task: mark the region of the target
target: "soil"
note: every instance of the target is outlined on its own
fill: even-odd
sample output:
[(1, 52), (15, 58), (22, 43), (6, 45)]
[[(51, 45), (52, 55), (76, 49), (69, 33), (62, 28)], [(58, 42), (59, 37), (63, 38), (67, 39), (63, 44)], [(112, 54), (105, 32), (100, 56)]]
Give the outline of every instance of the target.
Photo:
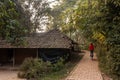
[(14, 71), (4, 70), (0, 70), (0, 80), (27, 80), (25, 79), (21, 79), (17, 77), (17, 75), (18, 71)]

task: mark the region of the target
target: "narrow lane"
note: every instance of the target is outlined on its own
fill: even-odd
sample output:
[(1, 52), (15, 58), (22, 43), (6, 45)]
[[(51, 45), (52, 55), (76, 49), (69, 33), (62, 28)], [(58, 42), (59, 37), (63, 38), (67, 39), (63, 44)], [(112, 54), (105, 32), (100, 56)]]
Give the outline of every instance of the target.
[(103, 80), (103, 78), (99, 69), (98, 64), (97, 58), (95, 54), (94, 59), (95, 60), (91, 60), (89, 56), (89, 51), (85, 51), (84, 57), (82, 59), (75, 68), (74, 70), (73, 68), (73, 70), (68, 76), (65, 80)]

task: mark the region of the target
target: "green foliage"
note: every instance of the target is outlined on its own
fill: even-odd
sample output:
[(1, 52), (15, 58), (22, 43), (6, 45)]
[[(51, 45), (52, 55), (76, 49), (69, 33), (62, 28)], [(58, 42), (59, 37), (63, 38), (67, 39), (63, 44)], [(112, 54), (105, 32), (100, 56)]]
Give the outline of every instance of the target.
[(120, 79), (119, 74), (120, 76), (120, 53), (119, 55), (120, 49), (119, 48), (120, 46), (112, 46), (108, 52), (107, 47), (106, 49), (105, 45), (102, 45), (102, 47), (99, 43), (99, 47), (96, 48), (98, 53), (97, 55), (99, 60), (99, 65), (102, 71), (109, 75), (115, 80), (119, 80)]
[(19, 37), (20, 39), (24, 34), (25, 36), (26, 30), (26, 28), (21, 26), (20, 22), (19, 21), (19, 13), (17, 12), (15, 3), (10, 0), (2, 0), (4, 1), (0, 1), (0, 37), (9, 41), (13, 43), (15, 43), (16, 39), (17, 41)]
[[(107, 52), (105, 48), (101, 48), (105, 46), (98, 44), (96, 48), (98, 60), (99, 60), (99, 65), (101, 69), (101, 71), (102, 71), (108, 74), (108, 59), (107, 61), (108, 57), (107, 54), (109, 54), (105, 52)], [(99, 45), (99, 46), (98, 47), (98, 45)]]
[[(61, 21), (62, 25), (60, 27), (62, 30), (64, 32), (74, 40), (77, 42), (80, 42), (80, 44), (85, 44), (86, 42), (83, 36), (88, 37), (86, 38), (90, 40), (93, 35), (92, 31), (93, 31), (92, 27), (94, 26), (92, 24), (91, 26), (91, 21), (92, 23), (91, 19), (94, 15), (95, 14), (98, 12), (96, 8), (98, 3), (96, 0), (92, 1), (90, 6), (89, 4), (88, 6), (88, 0), (76, 0), (74, 4), (70, 7), (66, 8), (62, 13), (62, 15), (61, 13), (62, 19), (64, 21)], [(94, 6), (91, 6), (92, 5)]]
[(64, 61), (61, 57), (60, 61), (59, 59), (57, 63), (53, 64), (52, 64), (49, 62), (44, 62), (40, 59), (36, 59), (30, 58), (25, 59), (25, 60), (21, 66), (20, 71), (18, 74), (18, 77), (23, 78), (29, 78), (31, 80), (57, 80), (62, 79), (68, 75), (72, 70), (76, 64), (80, 61), (83, 55), (79, 56), (81, 55), (76, 54), (72, 54), (71, 59), (72, 60), (66, 63), (64, 63)]
[[(120, 41), (120, 27), (119, 21), (120, 23), (120, 17), (119, 12), (120, 14), (120, 9), (119, 0), (106, 0), (106, 2), (101, 2), (101, 0), (98, 0), (102, 3), (98, 3), (98, 1), (92, 1), (88, 6), (88, 1), (81, 1), (76, 9), (73, 10), (75, 10), (72, 15), (75, 16), (72, 18), (75, 24), (72, 24), (82, 31), (83, 34), (86, 39), (91, 41), (97, 44), (99, 44), (98, 47), (99, 45), (98, 57), (100, 62), (100, 66), (105, 72), (113, 77), (113, 79), (118, 80), (119, 80), (120, 73), (119, 75), (120, 67), (119, 59), (120, 61), (120, 56), (117, 55), (120, 55), (119, 47)], [(102, 47), (99, 46), (102, 45)], [(65, 24), (68, 25), (70, 24)]]
[[(21, 18), (25, 21), (23, 24), (24, 25), (26, 25), (29, 30), (28, 34), (29, 33), (35, 33), (36, 31), (36, 29), (40, 31), (44, 31), (41, 29), (43, 29), (43, 25), (46, 25), (46, 27), (49, 23), (50, 18), (48, 17), (50, 13), (51, 8), (49, 6), (49, 2), (46, 1), (48, 0), (16, 0), (15, 2), (17, 3), (17, 7), (19, 8), (17, 8), (22, 15), (21, 14)], [(45, 18), (46, 17), (48, 18)]]
[[(64, 15), (63, 16), (64, 12), (65, 12), (69, 9), (70, 10), (73, 6), (74, 8), (74, 6), (78, 0), (62, 0), (62, 3), (61, 1), (60, 5), (55, 6), (51, 11), (51, 15), (53, 18), (53, 23), (52, 27), (62, 27), (64, 22), (66, 21), (62, 20), (62, 18)], [(70, 15), (69, 13), (68, 17)], [(67, 16), (67, 15), (66, 14), (66, 16)]]
[(52, 65), (52, 71), (55, 72), (59, 71), (64, 68), (64, 64), (63, 63), (64, 61), (61, 57), (60, 60), (56, 61), (58, 62)]
[[(109, 49), (103, 53), (107, 54), (103, 56), (105, 56), (106, 57), (105, 62), (107, 63), (103, 63), (101, 62), (102, 65), (109, 66), (107, 67), (101, 67), (105, 69), (106, 69), (108, 74), (109, 74), (114, 78), (112, 79), (119, 80), (120, 78), (120, 72), (119, 74), (120, 70), (120, 51), (119, 46), (120, 48), (120, 41), (119, 43), (120, 37), (119, 31), (120, 33), (119, 27), (120, 17), (119, 19), (120, 15), (119, 16), (120, 9), (119, 0), (109, 0), (105, 3), (107, 4), (102, 4), (100, 10), (100, 15), (99, 15), (96, 17), (100, 20), (96, 21), (96, 22), (99, 28), (101, 29), (99, 31), (101, 34), (102, 32), (105, 37), (105, 41), (104, 45), (107, 45), (102, 47), (104, 48), (102, 49), (107, 48)], [(104, 64), (108, 63), (107, 64), (107, 65)], [(102, 57), (101, 59), (103, 59)]]
[[(64, 11), (63, 18), (64, 24), (63, 22), (62, 30), (69, 34), (70, 31), (72, 33), (70, 34), (74, 37), (76, 32), (81, 33), (85, 38), (87, 40), (94, 43), (95, 44), (97, 44), (98, 52), (98, 57), (100, 62), (100, 66), (105, 72), (113, 77), (113, 79), (118, 80), (120, 79), (120, 59), (120, 48), (119, 50), (120, 44), (120, 13), (120, 0), (91, 0), (79, 0), (75, 7), (74, 8), (66, 9), (66, 11)], [(81, 35), (77, 35), (78, 38)], [(100, 47), (101, 46), (103, 47)]]
[(116, 45), (113, 47), (112, 48), (109, 52), (108, 58), (109, 72), (111, 75), (112, 73), (112, 77), (116, 80), (119, 80), (120, 78), (120, 47), (119, 49), (120, 46), (116, 46)]
[[(44, 62), (40, 59), (27, 58), (27, 59), (26, 58), (22, 65), (21, 65), (21, 69), (20, 68), (21, 72), (18, 74), (20, 78), (21, 76), (19, 75), (22, 72), (22, 74), (23, 76), (22, 77), (28, 78), (27, 79), (31, 79), (31, 78), (38, 79), (39, 77), (42, 77), (45, 76), (45, 74), (48, 74), (52, 70), (50, 69), (51, 63), (50, 62)], [(24, 75), (23, 75), (24, 74)]]
[(32, 79), (37, 79), (41, 78), (50, 73), (60, 71), (62, 69), (63, 69), (64, 66), (63, 61), (65, 60), (61, 59), (57, 62), (58, 63), (52, 64), (49, 62), (44, 62), (40, 59), (27, 58), (26, 60), (25, 58), (25, 60), (21, 66), (20, 70), (22, 71), (18, 74), (18, 76), (24, 78), (30, 79), (34, 78)]

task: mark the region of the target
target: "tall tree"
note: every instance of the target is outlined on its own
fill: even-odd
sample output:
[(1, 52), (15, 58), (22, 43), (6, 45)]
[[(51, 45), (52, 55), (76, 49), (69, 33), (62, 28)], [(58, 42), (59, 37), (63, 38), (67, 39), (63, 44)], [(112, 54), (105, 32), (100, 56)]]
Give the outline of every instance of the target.
[[(30, 32), (29, 30), (30, 33), (36, 32), (36, 29), (39, 29), (41, 32), (42, 27), (43, 27), (47, 24), (48, 24), (48, 20), (49, 20), (48, 14), (50, 11), (49, 2), (48, 4), (47, 0), (17, 0), (17, 3), (20, 4), (20, 7), (18, 7), (24, 9), (22, 10), (24, 14), (28, 14), (24, 16), (26, 17), (23, 16), (25, 20), (29, 21), (27, 22), (27, 26), (28, 24), (29, 26), (30, 30), (29, 28)], [(47, 20), (47, 21), (43, 21), (46, 20)]]
[(19, 21), (19, 15), (16, 9), (16, 6), (14, 2), (10, 0), (1, 0), (0, 3), (0, 36), (2, 39), (6, 39), (7, 40), (15, 43), (15, 41), (20, 39), (25, 33), (26, 30), (25, 27), (22, 27)]
[[(118, 0), (101, 0), (95, 1), (97, 0), (92, 0), (91, 2), (91, 8), (89, 7), (90, 5), (87, 4), (86, 1), (81, 1), (78, 6), (74, 13), (73, 13), (75, 16), (74, 23), (75, 21), (75, 26), (78, 26), (80, 30), (82, 30), (84, 37), (86, 37), (86, 39), (91, 41), (97, 44), (98, 44), (98, 48), (99, 50), (98, 54), (98, 58), (100, 62), (101, 69), (103, 70), (112, 76), (114, 80), (119, 80), (120, 78), (120, 59), (120, 27), (119, 28), (120, 24), (120, 1)], [(67, 23), (66, 25), (68, 25)], [(88, 3), (88, 0), (87, 1)]]
[[(80, 36), (79, 36), (81, 33), (85, 33), (83, 35), (90, 38), (90, 34), (92, 34), (92, 28), (91, 30), (92, 25), (91, 27), (90, 22), (91, 20), (89, 19), (93, 16), (95, 15), (93, 14), (97, 13), (96, 11), (96, 7), (98, 3), (96, 2), (98, 1), (91, 1), (91, 5), (88, 4), (89, 0), (80, 0), (76, 1), (76, 4), (75, 4), (71, 7), (68, 8), (63, 12), (62, 17), (63, 22), (62, 20), (62, 26), (61, 26), (63, 31), (68, 33), (72, 36), (70, 37), (74, 39), (77, 41), (77, 36), (76, 39), (74, 37), (77, 35), (78, 37), (82, 37)], [(78, 36), (78, 32), (79, 34)], [(84, 41), (83, 42), (84, 44)]]
[(117, 55), (120, 55), (120, 47), (119, 49), (120, 45), (120, 26), (119, 28), (120, 24), (119, 25), (120, 21), (120, 1), (118, 0), (107, 0), (106, 3), (101, 4), (100, 13), (101, 14), (97, 16), (98, 21), (96, 21), (97, 25), (102, 29), (98, 32), (102, 32), (100, 33), (104, 34), (105, 38), (105, 44), (108, 46), (110, 47), (107, 47), (108, 49), (107, 53), (108, 52), (106, 60), (107, 64), (106, 66), (110, 66), (105, 68), (109, 71), (107, 72), (112, 75), (112, 76), (115, 80), (119, 80), (120, 79), (119, 75), (120, 77), (120, 65), (119, 60), (120, 62), (120, 56)]
[(64, 21), (62, 21), (62, 16), (61, 16), (64, 12), (65, 11), (69, 8), (69, 9), (73, 7), (74, 7), (74, 6), (78, 0), (60, 0), (59, 4), (60, 2), (60, 5), (54, 6), (55, 7), (51, 10), (51, 14), (50, 14), (53, 18), (53, 26), (51, 27), (61, 27)]

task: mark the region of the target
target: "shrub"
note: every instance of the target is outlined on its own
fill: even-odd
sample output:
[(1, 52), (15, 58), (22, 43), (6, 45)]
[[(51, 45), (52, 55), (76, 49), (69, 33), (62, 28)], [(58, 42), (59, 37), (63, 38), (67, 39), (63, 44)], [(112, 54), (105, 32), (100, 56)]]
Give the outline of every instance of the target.
[(51, 70), (54, 72), (60, 71), (63, 67), (64, 69), (64, 60), (65, 59), (61, 58), (56, 62), (58, 63), (56, 63), (51, 66)]
[(112, 75), (113, 79), (118, 80), (120, 80), (120, 47), (119, 49), (120, 46), (114, 46), (114, 48), (113, 46), (109, 52), (108, 59), (108, 60), (109, 73)]
[(22, 71), (20, 72), (19, 72), (18, 76), (24, 78), (30, 79), (33, 78), (38, 79), (36, 78), (41, 77), (50, 72), (52, 70), (50, 69), (51, 63), (49, 62), (44, 62), (40, 59), (27, 58), (26, 60), (25, 58), (25, 60), (21, 66), (20, 70)]
[(111, 45), (113, 46), (108, 49), (110, 50), (107, 50), (105, 46), (99, 47), (98, 46), (99, 51), (96, 52), (99, 54), (97, 54), (99, 62), (99, 67), (100, 65), (101, 70), (113, 78), (113, 80), (120, 80), (120, 50), (119, 46), (115, 45)]
[(107, 73), (108, 73), (108, 71), (107, 66), (108, 68), (107, 64), (108, 62), (107, 57), (107, 53), (105, 49), (106, 48), (100, 47), (96, 47), (98, 48), (97, 57), (98, 55), (99, 65), (101, 69), (101, 70)]
[(22, 70), (18, 73), (18, 77), (22, 78), (33, 79), (37, 80), (41, 78), (42, 77), (43, 77), (51, 72), (51, 73), (54, 72), (60, 71), (60, 70), (64, 68), (64, 64), (63, 63), (64, 61), (61, 57), (60, 59), (57, 63), (53, 64), (52, 64), (49, 62), (44, 62), (44, 61), (40, 59), (26, 58), (22, 65), (21, 66), (20, 70)]

